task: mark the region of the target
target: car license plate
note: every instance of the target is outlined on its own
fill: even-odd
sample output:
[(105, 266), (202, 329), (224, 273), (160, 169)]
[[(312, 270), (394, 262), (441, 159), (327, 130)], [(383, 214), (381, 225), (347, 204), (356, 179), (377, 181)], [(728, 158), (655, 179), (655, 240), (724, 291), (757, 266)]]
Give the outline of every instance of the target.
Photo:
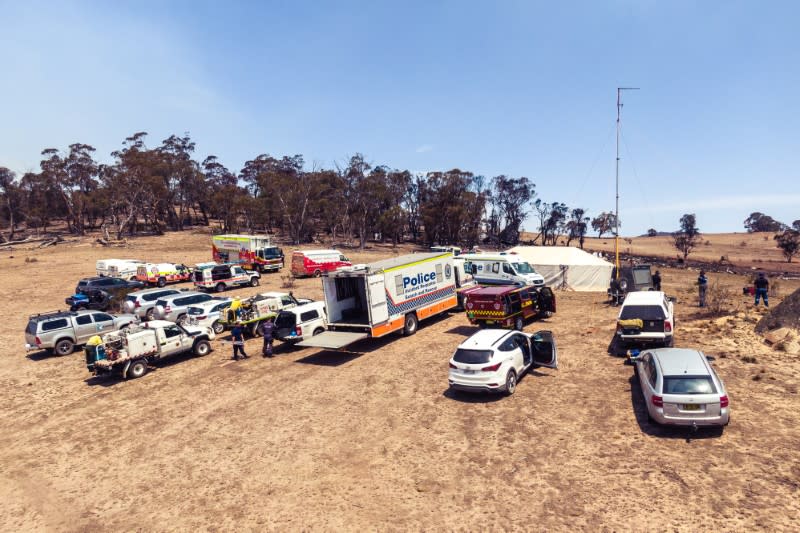
[(698, 404), (684, 404), (682, 407), (683, 410), (690, 411), (696, 411), (700, 410), (701, 406)]
[(475, 374), (476, 371), (471, 369), (464, 369), (461, 371), (465, 374)]

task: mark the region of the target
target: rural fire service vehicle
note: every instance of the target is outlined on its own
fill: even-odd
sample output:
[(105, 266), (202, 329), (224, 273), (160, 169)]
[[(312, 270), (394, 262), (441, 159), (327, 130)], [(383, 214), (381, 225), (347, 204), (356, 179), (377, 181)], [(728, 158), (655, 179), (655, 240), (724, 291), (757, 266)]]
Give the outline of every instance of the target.
[(238, 265), (228, 264), (204, 263), (196, 265), (194, 273), (194, 285), (199, 288), (207, 290), (213, 290), (217, 292), (221, 292), (227, 289), (245, 286), (257, 287), (260, 282), (260, 273), (245, 269)]
[(556, 302), (554, 292), (548, 287), (491, 286), (473, 290), (467, 294), (466, 303), (466, 314), (471, 324), (482, 327), (511, 328), (521, 331), (526, 321), (532, 318), (550, 316), (556, 311)]
[(328, 331), (306, 338), (297, 345), (331, 349), (339, 349), (366, 337), (381, 337), (398, 330), (410, 336), (416, 332), (419, 321), (457, 307), (457, 286), (452, 253), (421, 253), (396, 257), (368, 264), (344, 267), (324, 275), (322, 281), (328, 320)]
[(192, 272), (190, 268), (182, 264), (166, 263), (146, 263), (138, 267), (136, 275), (136, 279), (152, 286), (164, 287), (168, 283), (182, 282), (191, 280)]
[(265, 292), (243, 300), (235, 300), (221, 312), (220, 323), (226, 328), (232, 327), (235, 322), (239, 321), (254, 338), (260, 336), (260, 324), (269, 317), (275, 318), (278, 312), (311, 302), (313, 300), (301, 298), (295, 298), (292, 293), (270, 292)]
[(460, 256), (468, 265), (477, 282), (481, 284), (492, 285), (524, 285), (540, 287), (545, 285), (544, 278), (528, 263), (515, 253), (502, 254), (464, 254)]
[(103, 336), (101, 342), (96, 338), (88, 343), (85, 349), (87, 369), (96, 375), (119, 373), (123, 379), (141, 377), (146, 374), (149, 365), (166, 358), (190, 352), (197, 356), (204, 356), (211, 352), (211, 341), (215, 336), (211, 328), (201, 327), (183, 326), (167, 321), (154, 320)]
[(263, 235), (232, 235), (219, 235), (212, 237), (212, 257), (215, 262), (237, 264), (261, 272), (277, 271), (284, 267), (284, 254), (281, 248), (272, 245), (269, 236)]
[(298, 250), (292, 254), (291, 273), (296, 277), (311, 276), (320, 277), (323, 273), (333, 271), (344, 266), (351, 266), (352, 264), (347, 257), (337, 250)]
[(132, 280), (136, 278), (138, 266), (145, 262), (133, 259), (103, 259), (96, 261), (96, 272), (97, 276), (114, 277), (122, 278), (128, 280)]

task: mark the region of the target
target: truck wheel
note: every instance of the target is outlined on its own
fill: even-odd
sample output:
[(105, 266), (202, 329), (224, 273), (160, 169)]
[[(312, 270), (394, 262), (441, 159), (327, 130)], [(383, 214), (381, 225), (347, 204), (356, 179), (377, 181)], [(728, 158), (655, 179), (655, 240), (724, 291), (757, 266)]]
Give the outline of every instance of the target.
[(522, 317), (517, 317), (515, 320), (514, 325), (514, 329), (518, 331), (523, 331), (524, 327), (524, 321)]
[(260, 327), (261, 323), (257, 321), (253, 323), (250, 327), (250, 332), (252, 337), (255, 338), (259, 337), (261, 332), (261, 328)]
[(508, 396), (513, 395), (516, 389), (517, 382), (517, 378), (516, 374), (514, 370), (509, 370), (509, 371), (506, 377), (505, 384), (505, 391)]
[(250, 283), (249, 283), (251, 287), (255, 287), (259, 285), (260, 281), (259, 282), (259, 278), (254, 276), (255, 277), (251, 278)]
[(218, 335), (224, 332), (224, 325), (218, 320), (216, 320), (212, 325), (212, 331), (216, 334)]
[(73, 353), (74, 349), (74, 344), (71, 340), (67, 339), (60, 339), (55, 345), (54, 349), (54, 353), (60, 356), (65, 356)]
[(159, 288), (163, 288), (166, 284), (166, 279), (163, 277), (159, 277), (157, 281), (157, 285)]
[(318, 269), (314, 271), (313, 276), (314, 277), (320, 277), (321, 275), (321, 271)]
[(215, 286), (215, 291), (218, 292), (223, 292), (225, 289), (225, 284), (221, 282)]
[(154, 314), (154, 308), (150, 308), (152, 309), (148, 309), (145, 314), (145, 318), (147, 321), (151, 321), (155, 319)]
[(674, 347), (674, 336), (671, 336), (665, 341), (664, 346), (667, 347)]
[(211, 346), (209, 342), (205, 340), (199, 340), (194, 344), (193, 351), (196, 356), (201, 357), (207, 355), (211, 350)]
[(188, 318), (186, 314), (182, 314), (177, 317), (176, 323), (182, 326), (184, 326), (187, 324)]
[(315, 336), (320, 334), (324, 332), (325, 331), (324, 328), (318, 328), (314, 330), (312, 336)]
[(410, 313), (405, 316), (404, 329), (403, 331), (404, 335), (409, 336), (415, 334), (418, 328), (418, 321), (417, 317), (414, 313)]
[(148, 369), (147, 363), (145, 359), (136, 359), (130, 366), (127, 373), (127, 378), (132, 379), (139, 378), (143, 376), (147, 373)]

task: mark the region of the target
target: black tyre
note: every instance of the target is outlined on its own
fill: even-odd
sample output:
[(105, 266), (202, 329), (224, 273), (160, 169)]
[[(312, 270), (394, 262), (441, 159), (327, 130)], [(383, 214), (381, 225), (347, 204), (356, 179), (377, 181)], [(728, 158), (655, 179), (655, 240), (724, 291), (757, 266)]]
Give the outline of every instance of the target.
[(517, 376), (514, 370), (509, 370), (506, 377), (505, 384), (505, 391), (508, 396), (513, 395), (516, 389), (517, 381)]
[(200, 340), (195, 343), (193, 348), (193, 352), (195, 356), (202, 357), (206, 355), (211, 352), (211, 347), (210, 343), (206, 340)]
[(250, 281), (250, 285), (251, 287), (255, 287), (259, 285), (260, 281), (258, 277), (252, 277)]
[(322, 327), (315, 329), (312, 334), (312, 336), (315, 336), (320, 334), (324, 332), (325, 331), (324, 328), (320, 328)]
[(313, 274), (314, 277), (320, 277), (321, 275), (321, 271), (319, 270), (315, 270)]
[(259, 322), (254, 322), (254, 323), (250, 325), (250, 333), (253, 338), (258, 338), (261, 334), (261, 327), (260, 329), (261, 323)]
[(674, 347), (674, 336), (671, 336), (665, 341), (664, 346), (667, 347)]
[(518, 331), (523, 331), (524, 327), (524, 321), (522, 317), (517, 317), (514, 322), (514, 329)]
[(151, 321), (155, 319), (154, 312), (154, 308), (150, 308), (152, 309), (148, 309), (145, 314), (145, 318), (147, 321)]
[(74, 350), (74, 344), (71, 340), (67, 339), (61, 339), (55, 344), (54, 351), (55, 355), (63, 356), (70, 355)]
[(403, 331), (404, 335), (410, 336), (415, 334), (418, 328), (418, 321), (417, 317), (414, 313), (410, 313), (405, 316), (404, 329)]
[(137, 359), (129, 366), (126, 377), (129, 379), (134, 379), (139, 378), (143, 376), (147, 373), (148, 369), (147, 361), (144, 359)]
[(218, 320), (216, 320), (212, 325), (211, 327), (215, 334), (219, 335), (220, 334), (224, 331), (224, 325)]
[(188, 320), (188, 316), (186, 314), (182, 314), (177, 317), (176, 323), (180, 325), (184, 326), (187, 324)]
[(166, 284), (166, 279), (163, 277), (159, 277), (159, 278), (157, 281), (157, 285), (159, 288), (163, 288)]
[(225, 284), (221, 282), (215, 286), (215, 291), (218, 292), (223, 292), (225, 289)]

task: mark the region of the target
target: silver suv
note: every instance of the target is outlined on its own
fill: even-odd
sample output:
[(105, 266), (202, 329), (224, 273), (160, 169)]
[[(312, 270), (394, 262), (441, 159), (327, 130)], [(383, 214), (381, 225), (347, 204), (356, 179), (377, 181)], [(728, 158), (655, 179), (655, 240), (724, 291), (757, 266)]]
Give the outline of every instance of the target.
[[(209, 294), (195, 291), (186, 291), (167, 296), (156, 301), (155, 310), (153, 314), (156, 319), (165, 320), (180, 323), (186, 319), (189, 307), (204, 302), (217, 299)], [(223, 300), (223, 298), (218, 299)]]
[(25, 331), (26, 347), (27, 351), (43, 349), (59, 355), (67, 355), (73, 352), (75, 346), (84, 345), (93, 335), (99, 335), (118, 330), (138, 321), (138, 317), (130, 314), (111, 315), (102, 311), (88, 310), (79, 311), (60, 311), (31, 315)]
[(122, 309), (127, 313), (135, 314), (141, 318), (149, 321), (155, 319), (154, 313), (157, 300), (172, 295), (180, 294), (182, 292), (176, 289), (152, 288), (133, 292), (127, 295)]

